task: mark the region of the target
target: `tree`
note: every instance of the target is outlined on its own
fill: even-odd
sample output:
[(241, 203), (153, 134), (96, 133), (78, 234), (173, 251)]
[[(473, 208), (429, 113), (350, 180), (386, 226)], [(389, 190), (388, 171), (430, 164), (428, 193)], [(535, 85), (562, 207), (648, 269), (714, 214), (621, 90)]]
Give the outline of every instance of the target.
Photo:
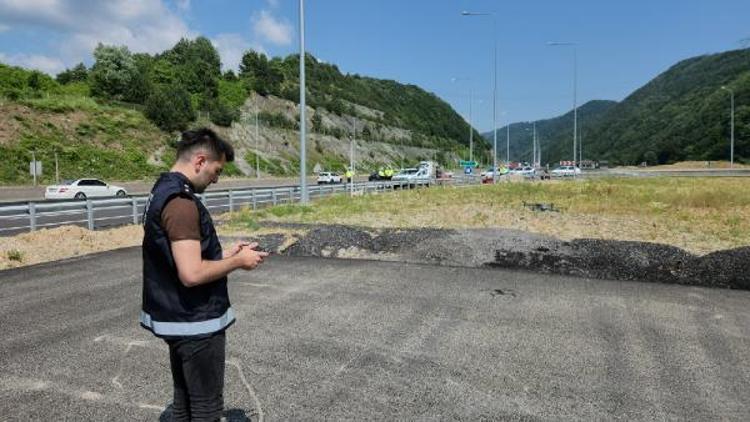
[(208, 38), (200, 36), (193, 40), (182, 39), (171, 49), (163, 53), (162, 57), (174, 67), (174, 77), (185, 89), (194, 94), (206, 94), (211, 98), (215, 98), (218, 94), (218, 80), (221, 76), (221, 68), (220, 56)]
[(324, 131), (323, 130), (322, 118), (320, 114), (321, 113), (315, 112), (312, 117), (312, 131), (314, 132), (321, 133)]
[(282, 82), (284, 81), (283, 66), (283, 62), (277, 61), (270, 63), (265, 55), (252, 50), (247, 50), (243, 56), (240, 65), (240, 77), (245, 83), (248, 90), (252, 90), (263, 96), (271, 94), (280, 95)]
[(230, 127), (232, 122), (239, 119), (239, 110), (216, 100), (209, 108), (210, 119), (215, 125), (226, 127)]
[(643, 154), (643, 161), (650, 165), (656, 164), (657, 160), (657, 154), (652, 150), (650, 150)]
[(73, 82), (83, 82), (87, 80), (89, 71), (83, 63), (80, 63), (71, 69), (67, 69), (57, 75), (56, 78), (57, 82), (61, 84), (67, 84)]
[(158, 85), (149, 96), (145, 105), (145, 113), (148, 118), (161, 128), (168, 131), (179, 130), (185, 129), (189, 123), (195, 119), (195, 113), (191, 104), (190, 94), (184, 88), (176, 84), (175, 85), (167, 86)]
[(136, 77), (138, 71), (132, 55), (126, 46), (106, 46), (100, 43), (94, 51), (95, 63), (91, 70), (90, 75), (91, 90), (93, 95), (103, 97), (109, 97), (117, 100), (121, 100), (125, 97), (130, 85)]
[(225, 81), (233, 82), (238, 80), (238, 78), (232, 69), (228, 70), (223, 74), (223, 77)]

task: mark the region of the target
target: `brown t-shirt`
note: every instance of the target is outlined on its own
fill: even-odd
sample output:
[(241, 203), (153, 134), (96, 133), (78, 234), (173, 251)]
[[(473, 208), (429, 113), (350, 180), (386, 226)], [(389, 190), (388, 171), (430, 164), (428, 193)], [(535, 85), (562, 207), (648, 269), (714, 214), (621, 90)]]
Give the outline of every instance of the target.
[(165, 206), (162, 211), (162, 225), (170, 241), (187, 240), (201, 240), (200, 229), (200, 219), (198, 209), (194, 201), (188, 198), (178, 196), (170, 200)]

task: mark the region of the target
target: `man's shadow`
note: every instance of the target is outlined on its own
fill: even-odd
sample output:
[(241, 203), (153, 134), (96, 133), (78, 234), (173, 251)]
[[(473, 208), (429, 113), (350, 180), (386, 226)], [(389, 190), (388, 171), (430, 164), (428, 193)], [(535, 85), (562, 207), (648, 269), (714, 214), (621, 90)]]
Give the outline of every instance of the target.
[[(251, 422), (250, 418), (243, 409), (235, 409), (229, 409), (224, 411), (222, 415), (223, 417), (222, 421), (231, 422)], [(172, 422), (172, 408), (171, 403), (162, 413), (159, 418), (159, 422)]]

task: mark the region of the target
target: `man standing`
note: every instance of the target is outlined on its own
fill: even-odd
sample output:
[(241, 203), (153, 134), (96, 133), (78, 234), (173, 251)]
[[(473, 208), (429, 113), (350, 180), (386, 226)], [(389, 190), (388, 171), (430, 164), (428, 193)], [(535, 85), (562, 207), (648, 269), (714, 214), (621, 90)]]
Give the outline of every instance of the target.
[(227, 252), (223, 252), (209, 213), (196, 194), (201, 193), (211, 184), (217, 182), (225, 164), (234, 160), (233, 147), (208, 129), (185, 131), (177, 145), (177, 160), (170, 172), (162, 174), (153, 187), (144, 215), (143, 264), (143, 305), (140, 320), (141, 325), (166, 341), (169, 347), (171, 369), (174, 387), (173, 418), (177, 421), (218, 421), (223, 410), (223, 394), (226, 338), (225, 330), (236, 320), (229, 301), (227, 287), (227, 274), (237, 269), (252, 270), (260, 264), (267, 253), (254, 250), (258, 244), (243, 242), (236, 244)]

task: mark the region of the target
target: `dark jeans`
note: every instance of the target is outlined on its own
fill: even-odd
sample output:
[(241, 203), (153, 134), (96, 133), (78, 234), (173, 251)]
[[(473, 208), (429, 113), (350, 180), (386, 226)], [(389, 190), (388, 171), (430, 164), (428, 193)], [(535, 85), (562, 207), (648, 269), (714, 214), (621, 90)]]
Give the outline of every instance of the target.
[(205, 338), (167, 340), (170, 352), (170, 361), (174, 387), (173, 410), (173, 421), (219, 421), (223, 410), (223, 389), (224, 385), (226, 337), (224, 331)]

